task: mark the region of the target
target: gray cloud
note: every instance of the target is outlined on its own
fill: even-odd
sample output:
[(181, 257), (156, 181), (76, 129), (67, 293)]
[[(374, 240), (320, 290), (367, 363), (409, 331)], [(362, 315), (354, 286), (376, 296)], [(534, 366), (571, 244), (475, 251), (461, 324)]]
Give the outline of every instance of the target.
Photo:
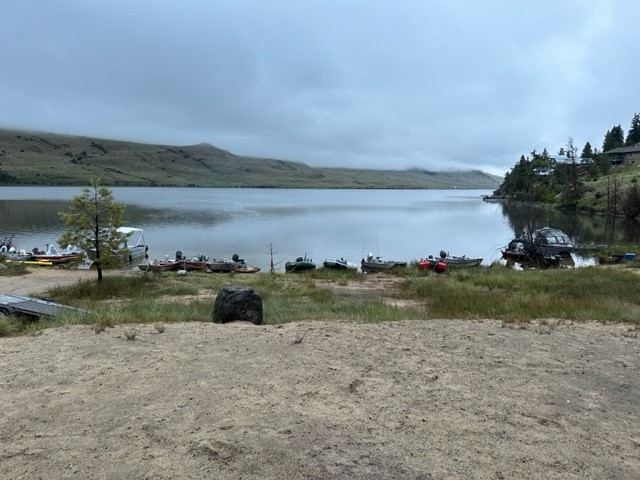
[(618, 122), (626, 129), (633, 114), (640, 111), (637, 68), (634, 61), (635, 30), (640, 4), (632, 0), (487, 1), (373, 0), (322, 0), (153, 1), (4, 1), (0, 23), (2, 71), (0, 78), (0, 125), (153, 143), (182, 144), (208, 142), (238, 154), (289, 159), (314, 165), (383, 168), (419, 167), (428, 169), (475, 168), (503, 175), (522, 154), (535, 149), (557, 151), (571, 136), (580, 147), (587, 141), (600, 148), (605, 131)]

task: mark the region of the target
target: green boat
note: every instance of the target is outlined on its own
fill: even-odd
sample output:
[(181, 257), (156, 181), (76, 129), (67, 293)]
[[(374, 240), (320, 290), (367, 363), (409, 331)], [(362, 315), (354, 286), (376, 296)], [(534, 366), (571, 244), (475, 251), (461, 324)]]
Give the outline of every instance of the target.
[(316, 266), (310, 258), (306, 258), (306, 253), (304, 257), (299, 257), (294, 261), (285, 263), (285, 271), (291, 273), (300, 273), (306, 271), (312, 270), (316, 268)]

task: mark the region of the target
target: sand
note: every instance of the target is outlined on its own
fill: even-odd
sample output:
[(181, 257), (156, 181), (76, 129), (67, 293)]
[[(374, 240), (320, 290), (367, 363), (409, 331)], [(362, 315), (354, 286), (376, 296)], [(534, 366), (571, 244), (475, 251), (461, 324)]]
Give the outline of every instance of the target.
[[(640, 342), (637, 329), (629, 326), (547, 321), (515, 326), (494, 320), (474, 321), (438, 320), (370, 324), (327, 321), (271, 326), (201, 323), (167, 324), (162, 334), (152, 325), (138, 326), (135, 340), (126, 340), (132, 326), (110, 328), (97, 335), (89, 325), (49, 329), (38, 335), (0, 339), (0, 478), (202, 479), (449, 479), (640, 479)], [(34, 293), (54, 284), (61, 285), (96, 272), (55, 271), (14, 278), (0, 276), (0, 292)]]

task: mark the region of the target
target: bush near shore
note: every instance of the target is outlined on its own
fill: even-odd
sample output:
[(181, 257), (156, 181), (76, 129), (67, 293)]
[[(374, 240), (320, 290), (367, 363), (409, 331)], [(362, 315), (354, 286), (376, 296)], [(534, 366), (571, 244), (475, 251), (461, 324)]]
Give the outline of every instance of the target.
[(116, 324), (152, 323), (163, 329), (172, 322), (211, 321), (214, 295), (225, 285), (245, 285), (253, 287), (262, 298), (265, 324), (276, 324), (305, 320), (326, 320), (368, 322), (404, 320), (455, 319), (498, 319), (508, 322), (525, 322), (542, 319), (613, 322), (627, 323), (638, 329), (640, 324), (640, 262), (635, 261), (622, 265), (565, 269), (516, 271), (498, 264), (471, 269), (452, 270), (442, 275), (420, 270), (414, 265), (391, 274), (385, 273), (370, 275), (321, 269), (304, 274), (263, 273), (255, 275), (193, 273), (183, 276), (172, 273), (141, 273), (107, 276), (100, 284), (95, 281), (82, 281), (70, 286), (54, 288), (45, 294), (46, 298), (81, 309), (86, 312), (33, 321), (17, 318), (0, 318), (0, 336), (37, 332), (45, 328), (74, 324), (93, 325), (97, 333)]

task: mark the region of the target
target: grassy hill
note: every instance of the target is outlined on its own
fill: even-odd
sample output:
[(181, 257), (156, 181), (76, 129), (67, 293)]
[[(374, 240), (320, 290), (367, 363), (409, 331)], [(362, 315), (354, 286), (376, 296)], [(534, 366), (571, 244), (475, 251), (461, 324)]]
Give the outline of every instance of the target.
[[(603, 175), (595, 179), (588, 180), (584, 180), (581, 187), (581, 195), (577, 205), (578, 209), (584, 211), (603, 214), (612, 213), (620, 215), (628, 215), (629, 212), (624, 210), (628, 207), (628, 197), (633, 187), (637, 185), (640, 180), (640, 167), (633, 165), (631, 166), (618, 166), (611, 169), (607, 175)], [(638, 200), (635, 196), (631, 201), (637, 204)], [(640, 209), (636, 204), (635, 211)]]
[(420, 170), (376, 170), (337, 168), (314, 168), (302, 163), (273, 159), (238, 156), (209, 144), (183, 146), (157, 145), (37, 132), (0, 129), (0, 185), (86, 185), (91, 177), (98, 177), (103, 184), (114, 186), (174, 186), (284, 188), (385, 188), (430, 189), (469, 188), (496, 189), (502, 178), (478, 171), (435, 172)]

